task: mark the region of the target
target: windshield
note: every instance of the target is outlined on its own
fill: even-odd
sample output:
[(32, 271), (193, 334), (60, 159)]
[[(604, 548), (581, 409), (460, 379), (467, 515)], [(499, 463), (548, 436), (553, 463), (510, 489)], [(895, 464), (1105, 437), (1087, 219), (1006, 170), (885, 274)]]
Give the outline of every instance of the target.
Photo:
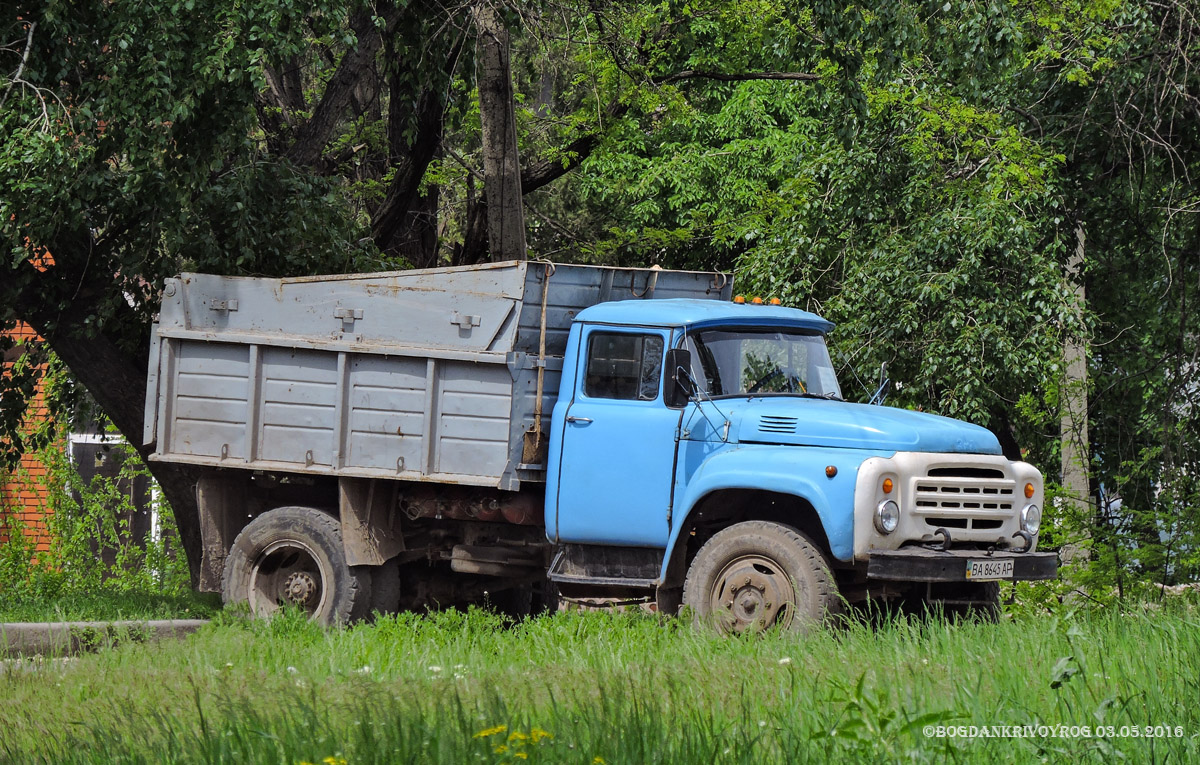
[(774, 328), (770, 329), (723, 329), (703, 330), (687, 335), (685, 347), (691, 352), (692, 360), (691, 374), (701, 393), (711, 396), (774, 394), (803, 394), (841, 399), (841, 394), (823, 336), (813, 331)]

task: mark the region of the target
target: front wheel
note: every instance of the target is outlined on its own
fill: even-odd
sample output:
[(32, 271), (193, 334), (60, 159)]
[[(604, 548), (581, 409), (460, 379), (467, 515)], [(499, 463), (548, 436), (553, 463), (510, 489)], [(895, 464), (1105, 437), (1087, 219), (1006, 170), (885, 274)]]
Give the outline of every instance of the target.
[(773, 627), (801, 632), (841, 609), (835, 581), (824, 556), (816, 545), (794, 528), (773, 522), (748, 521), (721, 530), (703, 545), (690, 566), (683, 591), (684, 605), (690, 607), (697, 623), (714, 626), (723, 635)]
[(236, 538), (225, 563), (222, 592), (225, 603), (246, 602), (255, 615), (270, 616), (283, 606), (292, 605), (305, 610), (312, 620), (325, 625), (355, 621), (368, 615), (371, 605), (371, 575), (367, 567), (351, 567), (346, 564), (339, 521), (317, 509), (302, 507), (281, 507), (263, 514), (251, 521)]

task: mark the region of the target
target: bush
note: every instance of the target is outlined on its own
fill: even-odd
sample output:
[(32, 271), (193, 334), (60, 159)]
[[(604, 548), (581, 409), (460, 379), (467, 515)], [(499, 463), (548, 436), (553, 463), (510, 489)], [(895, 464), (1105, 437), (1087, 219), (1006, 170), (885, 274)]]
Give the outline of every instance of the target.
[(120, 466), (115, 477), (98, 476), (86, 483), (71, 463), (61, 445), (48, 447), (37, 454), (48, 470), (43, 484), (48, 512), (46, 519), (49, 550), (38, 552), (33, 541), (24, 533), (19, 520), (11, 517), (5, 521), (8, 540), (0, 545), (0, 596), (7, 602), (91, 595), (104, 591), (124, 595), (178, 597), (189, 593), (189, 578), (186, 560), (180, 548), (172, 511), (164, 501), (158, 500), (158, 533), (136, 539), (128, 520), (144, 510), (137, 509), (131, 488), (139, 478), (149, 478), (148, 470), (134, 449), (123, 443), (113, 444), (108, 456)]

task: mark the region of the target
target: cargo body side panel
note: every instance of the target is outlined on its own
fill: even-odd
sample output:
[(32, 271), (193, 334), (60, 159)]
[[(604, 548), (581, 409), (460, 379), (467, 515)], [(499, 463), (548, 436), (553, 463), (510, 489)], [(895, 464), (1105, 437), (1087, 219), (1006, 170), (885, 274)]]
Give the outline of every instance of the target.
[(173, 394), (168, 429), (170, 451), (175, 454), (222, 459), (236, 459), (245, 457), (249, 386), (250, 380), (249, 349), (240, 345), (181, 343), (171, 347), (174, 363), (169, 388)]
[[(167, 340), (179, 358), (166, 387), (166, 402), (159, 415), (168, 435), (169, 450), (159, 450), (158, 459), (226, 467), (332, 475), (429, 480), (476, 485), (496, 485), (507, 466), (512, 382), (506, 365), (329, 352), (182, 340)], [(261, 360), (252, 367), (251, 357)]]
[(344, 467), (399, 472), (418, 468), (422, 464), (424, 423), (428, 361), (421, 359), (357, 355), (350, 361), (350, 382), (348, 397), (347, 448)]

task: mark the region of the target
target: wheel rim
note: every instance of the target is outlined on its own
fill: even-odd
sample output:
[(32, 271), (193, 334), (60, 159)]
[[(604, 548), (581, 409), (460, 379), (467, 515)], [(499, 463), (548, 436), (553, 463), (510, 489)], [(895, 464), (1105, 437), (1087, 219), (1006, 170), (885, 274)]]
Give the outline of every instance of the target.
[(252, 612), (261, 615), (270, 615), (286, 605), (294, 605), (304, 609), (311, 617), (323, 612), (327, 598), (326, 583), (330, 581), (329, 572), (324, 569), (319, 558), (309, 546), (299, 540), (278, 540), (264, 548), (252, 563), (249, 591), (249, 602)]
[(779, 563), (766, 556), (755, 554), (736, 558), (725, 565), (714, 579), (709, 595), (709, 612), (714, 615), (718, 629), (724, 633), (738, 633), (751, 629), (764, 629), (775, 625), (786, 629), (793, 619), (796, 608), (796, 592), (791, 578)]

